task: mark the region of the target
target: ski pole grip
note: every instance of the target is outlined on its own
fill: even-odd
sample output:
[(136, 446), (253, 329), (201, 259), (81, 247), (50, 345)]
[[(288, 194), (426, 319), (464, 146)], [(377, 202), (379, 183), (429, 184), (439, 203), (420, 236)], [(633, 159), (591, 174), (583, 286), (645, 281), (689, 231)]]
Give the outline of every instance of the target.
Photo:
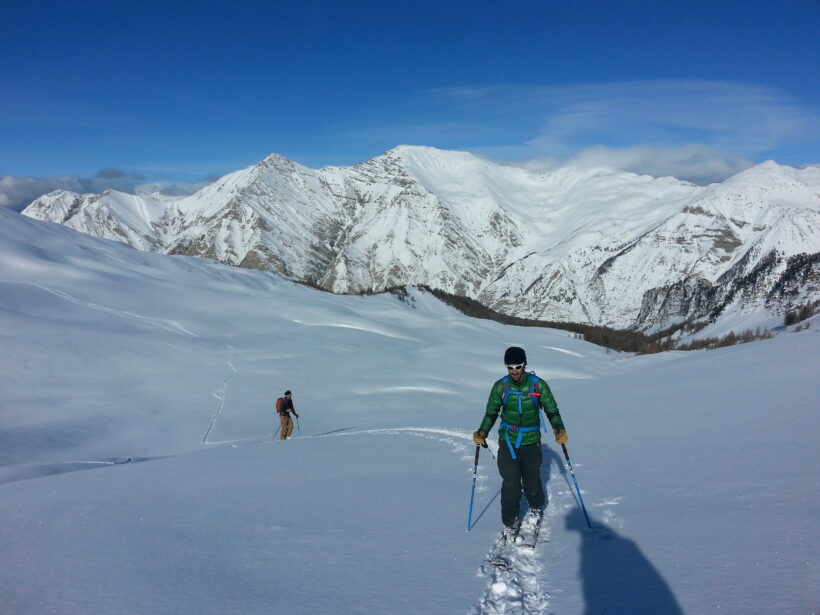
[(571, 461), (570, 460), (567, 448), (565, 444), (561, 444), (564, 455), (567, 462)]
[(480, 445), (476, 445), (476, 448), (474, 465), (477, 465), (478, 463), (479, 456), (480, 450)]

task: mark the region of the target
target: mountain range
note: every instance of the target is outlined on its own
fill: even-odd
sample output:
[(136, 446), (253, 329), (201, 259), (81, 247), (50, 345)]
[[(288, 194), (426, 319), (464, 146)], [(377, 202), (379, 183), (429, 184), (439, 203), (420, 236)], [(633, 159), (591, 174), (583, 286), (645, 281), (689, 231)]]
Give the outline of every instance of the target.
[(123, 242), (142, 250), (210, 258), (226, 264), (275, 271), (291, 279), (337, 293), (370, 293), (403, 286), (422, 285), (474, 299), (497, 312), (527, 318), (650, 331), (675, 325), (752, 315), (743, 322), (762, 324), (820, 296), (820, 167), (799, 169), (765, 161), (718, 184), (699, 186), (670, 177), (658, 178), (610, 170), (567, 165), (544, 171), (497, 163), (469, 153), (416, 146), (401, 146), (356, 166), (311, 169), (275, 154), (248, 168), (229, 174), (184, 199), (108, 191), (98, 195), (56, 191), (38, 198), (22, 212), (29, 217), (61, 223), (84, 233)]

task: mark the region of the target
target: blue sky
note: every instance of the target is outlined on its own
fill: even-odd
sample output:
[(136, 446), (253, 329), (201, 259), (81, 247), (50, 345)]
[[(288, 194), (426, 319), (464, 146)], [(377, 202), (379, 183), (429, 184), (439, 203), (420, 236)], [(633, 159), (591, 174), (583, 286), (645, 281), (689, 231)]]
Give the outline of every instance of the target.
[(403, 143), (472, 151), (497, 159), (550, 163), (572, 158), (701, 181), (720, 179), (766, 158), (795, 166), (820, 162), (820, 8), (819, 0), (666, 0), (662, 2), (623, 0), (412, 1), (195, 2), (92, 0), (74, 3), (30, 0), (5, 4), (0, 22), (0, 178), (0, 201), (11, 206), (21, 190), (68, 178), (86, 188), (156, 182), (179, 190), (252, 164), (274, 151), (310, 167), (356, 164)]

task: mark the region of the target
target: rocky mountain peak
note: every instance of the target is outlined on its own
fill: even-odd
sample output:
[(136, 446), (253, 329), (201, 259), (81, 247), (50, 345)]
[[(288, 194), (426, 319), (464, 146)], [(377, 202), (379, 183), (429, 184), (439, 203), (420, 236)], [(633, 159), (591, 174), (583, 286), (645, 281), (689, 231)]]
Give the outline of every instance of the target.
[[(354, 293), (378, 291), (397, 286), (423, 284), (476, 299), (497, 311), (544, 320), (581, 322), (623, 328), (657, 327), (732, 310), (784, 310), (786, 305), (769, 292), (793, 255), (816, 252), (820, 242), (820, 168), (796, 169), (768, 161), (719, 183), (704, 188), (670, 178), (655, 178), (610, 170), (565, 166), (541, 170), (496, 163), (473, 154), (402, 144), (374, 158), (351, 167), (307, 168), (277, 154), (222, 178), (193, 195), (170, 201), (112, 192), (95, 195), (56, 193), (43, 196), (25, 210), (25, 215), (56, 221), (90, 234), (165, 253), (203, 256), (234, 265), (270, 270), (336, 292)], [(734, 286), (751, 275), (756, 282), (741, 293)]]

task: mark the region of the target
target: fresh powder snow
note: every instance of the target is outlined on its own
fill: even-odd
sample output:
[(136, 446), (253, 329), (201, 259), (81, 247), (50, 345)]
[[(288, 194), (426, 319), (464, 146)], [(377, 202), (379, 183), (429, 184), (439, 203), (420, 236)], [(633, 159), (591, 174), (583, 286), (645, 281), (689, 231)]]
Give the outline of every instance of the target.
[[(710, 351), (635, 356), (614, 353), (555, 330), (511, 327), (465, 317), (422, 291), (361, 297), (336, 296), (291, 283), (276, 274), (233, 268), (206, 260), (145, 252), (0, 209), (0, 561), (0, 612), (16, 615), (67, 614), (476, 614), (808, 614), (820, 608), (818, 435), (820, 431), (817, 318), (806, 331), (781, 328), (773, 339)], [(569, 433), (568, 449), (593, 529), (587, 528), (561, 449), (545, 435), (542, 474), (548, 497), (540, 544), (532, 551), (514, 550), (507, 569), (488, 564), (501, 529), (496, 434), (480, 453), (471, 532), (467, 528), (475, 446), (472, 442), (492, 383), (504, 374), (502, 356), (509, 344), (526, 347), (531, 368), (550, 383)], [(291, 440), (279, 441), (274, 402), (288, 388), (301, 417)]]

